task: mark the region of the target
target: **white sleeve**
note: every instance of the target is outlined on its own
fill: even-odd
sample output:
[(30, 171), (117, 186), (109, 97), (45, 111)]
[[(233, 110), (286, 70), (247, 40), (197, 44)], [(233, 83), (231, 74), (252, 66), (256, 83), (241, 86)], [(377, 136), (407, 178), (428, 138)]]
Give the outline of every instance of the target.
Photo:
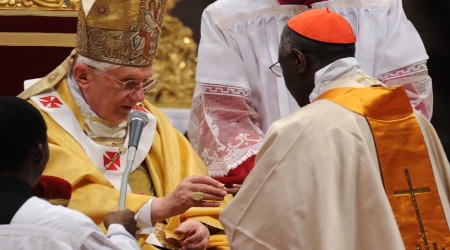
[(141, 229), (140, 233), (143, 234), (150, 234), (151, 231), (153, 226), (151, 220), (151, 206), (153, 199), (153, 198), (143, 205), (136, 215), (137, 222), (137, 226)]
[(108, 227), (107, 238), (108, 238), (110, 242), (117, 246), (121, 249), (141, 249), (140, 245), (138, 243), (134, 237), (127, 231), (126, 230), (123, 225), (119, 224), (112, 224)]
[(120, 249), (134, 249), (138, 250), (142, 249), (136, 240), (122, 225), (118, 224), (110, 224), (108, 232), (106, 236), (101, 230), (101, 229), (94, 224), (93, 223), (89, 230), (91, 231), (83, 242), (80, 248), (84, 250), (94, 249), (98, 250), (109, 249), (119, 250)]

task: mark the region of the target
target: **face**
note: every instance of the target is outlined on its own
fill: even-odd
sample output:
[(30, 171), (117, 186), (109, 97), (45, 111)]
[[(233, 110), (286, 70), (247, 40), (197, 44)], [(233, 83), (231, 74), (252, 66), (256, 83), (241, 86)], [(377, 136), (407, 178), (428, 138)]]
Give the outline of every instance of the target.
[(141, 87), (134, 91), (130, 92), (121, 89), (124, 85), (115, 80), (118, 80), (124, 82), (131, 80), (144, 81), (152, 75), (152, 67), (129, 67), (123, 66), (118, 68), (105, 71), (105, 74), (93, 68), (90, 68), (85, 65), (76, 65), (79, 66), (85, 66), (86, 78), (85, 80), (77, 78), (75, 66), (74, 70), (75, 79), (76, 78), (86, 102), (97, 115), (104, 119), (111, 121), (119, 121), (126, 120), (133, 106), (138, 102), (142, 102), (145, 98), (144, 89)]

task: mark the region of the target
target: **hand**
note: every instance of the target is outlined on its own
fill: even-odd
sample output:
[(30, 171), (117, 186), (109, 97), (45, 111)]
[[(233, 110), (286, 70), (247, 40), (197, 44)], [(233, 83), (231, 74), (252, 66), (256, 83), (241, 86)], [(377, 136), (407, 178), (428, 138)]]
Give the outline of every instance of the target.
[(179, 241), (182, 246), (181, 250), (205, 250), (209, 241), (210, 234), (208, 230), (205, 225), (198, 221), (194, 220), (188, 220), (180, 224), (178, 228), (174, 230), (174, 234), (175, 233), (180, 236)]
[(137, 228), (137, 222), (134, 217), (135, 213), (129, 209), (125, 209), (127, 210), (111, 212), (107, 214), (104, 220), (104, 224), (107, 229), (108, 229), (109, 225), (114, 224), (120, 224), (124, 226), (125, 228), (131, 235), (135, 236), (135, 235)]
[[(220, 201), (222, 201), (227, 194), (226, 190), (224, 190), (224, 184), (208, 176), (189, 176), (182, 180), (174, 190), (167, 196), (160, 198), (155, 198), (152, 203), (152, 212), (151, 216), (153, 224), (164, 219), (184, 213), (187, 210), (192, 207), (216, 207), (220, 206)], [(194, 192), (203, 192), (203, 200), (199, 201), (195, 201), (193, 197)]]
[(232, 188), (228, 188), (224, 189), (226, 190), (228, 194), (232, 194), (234, 197), (240, 189), (242, 185), (240, 184), (234, 184), (233, 183)]

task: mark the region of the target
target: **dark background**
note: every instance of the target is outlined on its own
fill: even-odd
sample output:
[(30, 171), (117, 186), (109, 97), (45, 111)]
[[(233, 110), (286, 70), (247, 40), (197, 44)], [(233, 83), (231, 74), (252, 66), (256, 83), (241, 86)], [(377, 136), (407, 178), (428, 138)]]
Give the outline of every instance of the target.
[[(434, 105), (433, 117), (431, 121), (435, 128), (448, 156), (450, 152), (450, 113), (446, 99), (450, 97), (445, 72), (450, 69), (447, 60), (450, 56), (450, 42), (444, 38), (449, 37), (450, 29), (445, 24), (445, 18), (450, 8), (450, 1), (438, 0), (430, 1), (404, 0), (403, 4), (407, 16), (415, 26), (422, 38), (429, 56), (428, 65), (430, 75), (433, 81)], [(30, 79), (44, 76), (52, 70), (70, 54), (71, 48), (53, 48), (50, 53), (49, 48), (41, 47), (35, 47), (31, 53), (19, 47), (0, 47), (0, 71), (2, 78), (0, 85), (0, 95), (16, 95), (20, 92), (24, 79)], [(200, 24), (201, 14), (204, 8), (214, 1), (210, 0), (181, 0), (172, 11), (172, 15), (177, 16), (182, 22), (193, 30), (194, 39), (198, 44), (200, 37)], [(30, 30), (47, 32), (50, 26), (55, 26), (54, 19), (47, 22), (40, 18), (30, 22), (25, 22), (21, 30), (25, 32)], [(62, 18), (57, 23), (66, 28), (56, 27), (56, 31), (52, 28), (52, 32), (65, 32), (72, 33), (76, 32), (76, 19), (66, 19)], [(10, 17), (0, 16), (0, 23), (9, 25), (0, 25), (0, 31), (9, 32), (8, 27), (18, 28), (19, 20), (11, 20)], [(13, 64), (13, 70), (9, 70)]]
[(450, 34), (450, 28), (446, 25), (444, 21), (450, 7), (450, 1), (430, 1), (406, 0), (404, 3), (404, 8), (407, 15), (418, 31), (422, 38), (429, 56), (428, 64), (429, 72), (433, 82), (434, 108), (432, 119), (431, 121), (435, 128), (440, 138), (448, 157), (450, 154), (450, 117), (449, 102), (450, 92), (446, 76), (446, 72), (449, 68), (448, 60), (450, 56), (449, 42), (448, 38)]

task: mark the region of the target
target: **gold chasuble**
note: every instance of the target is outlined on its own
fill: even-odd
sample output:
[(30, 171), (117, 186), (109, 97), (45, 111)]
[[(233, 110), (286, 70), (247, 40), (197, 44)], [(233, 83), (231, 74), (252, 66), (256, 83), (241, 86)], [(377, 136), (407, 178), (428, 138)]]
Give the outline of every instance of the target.
[(327, 99), (363, 116), (365, 116), (371, 128), (376, 147), (383, 183), (406, 249), (430, 249), (435, 250), (450, 249), (450, 233), (439, 196), (431, 164), (425, 142), (419, 125), (416, 119), (409, 101), (403, 87), (393, 89), (373, 86), (369, 88), (339, 88), (328, 90), (316, 99)]

